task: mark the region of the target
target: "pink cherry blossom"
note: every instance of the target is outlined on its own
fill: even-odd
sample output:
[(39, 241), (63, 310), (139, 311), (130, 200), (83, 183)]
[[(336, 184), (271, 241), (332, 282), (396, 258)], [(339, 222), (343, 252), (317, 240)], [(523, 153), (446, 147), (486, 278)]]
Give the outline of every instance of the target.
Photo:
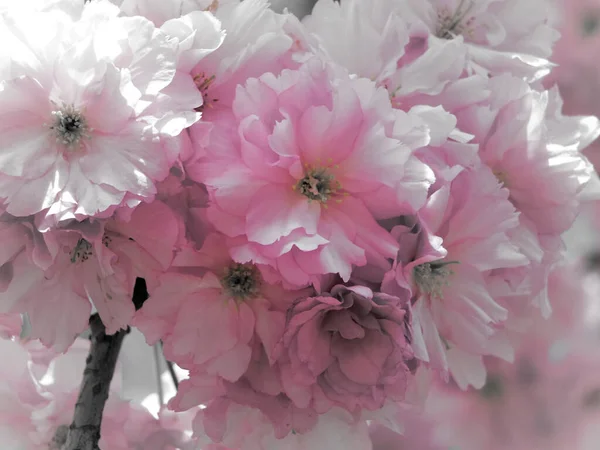
[(163, 341), (165, 354), (169, 359), (204, 376), (217, 376), (229, 381), (237, 381), (249, 367), (252, 350), (252, 340), (256, 333), (271, 358), (275, 347), (281, 336), (285, 322), (285, 311), (292, 302), (303, 295), (303, 291), (285, 291), (279, 286), (270, 284), (263, 279), (258, 268), (253, 265), (233, 262), (229, 256), (224, 236), (214, 233), (207, 237), (201, 250), (189, 261), (191, 273), (168, 273), (161, 277), (159, 286), (152, 291), (149, 299), (137, 314), (133, 323), (144, 333), (148, 342), (153, 345), (159, 338)]
[[(225, 1), (219, 0), (212, 3), (211, 10), (227, 32), (223, 44), (213, 53), (202, 59), (192, 70), (196, 85), (204, 100), (202, 108), (205, 118), (211, 118), (215, 110), (231, 108), (236, 91), (237, 86), (243, 84), (249, 77), (257, 77), (267, 72), (278, 73), (286, 67), (295, 66), (291, 58), (292, 39), (284, 33), (284, 24), (289, 20), (286, 14), (278, 14), (271, 10), (266, 0)], [(192, 129), (192, 136), (201, 135), (205, 132), (206, 124), (200, 123)]]
[(312, 407), (322, 414), (335, 405), (353, 412), (363, 409), (374, 410), (381, 408), (386, 398), (396, 401), (403, 401), (411, 371), (416, 366), (410, 346), (411, 340), (406, 302), (398, 298), (372, 292), (367, 288), (357, 286), (348, 288), (340, 285), (333, 287), (330, 294), (300, 300), (290, 311), (278, 360), (285, 393), (300, 407)]
[[(402, 1), (386, 0), (378, 2), (376, 8), (358, 0), (350, 0), (340, 4), (330, 0), (319, 0), (312, 14), (304, 19), (307, 28), (316, 41), (310, 45), (316, 53), (341, 65), (357, 75), (371, 78), (390, 91), (390, 95), (398, 100), (417, 94), (436, 95), (443, 91), (448, 84), (475, 72), (484, 75), (497, 75), (507, 71), (534, 81), (549, 73), (551, 66), (547, 59), (550, 55), (553, 42), (557, 40), (556, 19), (558, 13), (555, 7), (544, 0), (530, 2), (487, 0), (477, 2), (468, 0), (410, 0)], [(531, 15), (530, 8), (537, 13)]]
[[(0, 196), (6, 199), (6, 211), (16, 216), (25, 216), (42, 212), (48, 225), (70, 219), (82, 220), (88, 217), (108, 217), (120, 206), (131, 207), (153, 198), (156, 192), (155, 182), (165, 178), (177, 154), (162, 146), (160, 139), (175, 136), (201, 116), (183, 109), (173, 110), (173, 102), (167, 102), (164, 109), (161, 92), (174, 81), (177, 54), (175, 42), (142, 17), (117, 18), (118, 9), (104, 2), (88, 4), (79, 18), (72, 18), (52, 11), (9, 15), (4, 20), (3, 39), (14, 53), (7, 53), (11, 59), (17, 54), (24, 55), (11, 65), (0, 90), (4, 157), (0, 174)], [(194, 98), (198, 106), (202, 100), (191, 82), (186, 87), (180, 83), (173, 95)], [(94, 46), (100, 40), (105, 46)], [(48, 44), (53, 50), (46, 54)], [(38, 33), (43, 27), (45, 34)]]
[(449, 370), (461, 386), (472, 384), (482, 386), (485, 375), (481, 355), (494, 354), (507, 358), (511, 357), (510, 347), (497, 341), (497, 330), (508, 317), (508, 311), (495, 301), (493, 287), (490, 283), (490, 270), (528, 265), (528, 260), (511, 241), (507, 233), (518, 225), (518, 216), (508, 199), (508, 192), (499, 185), (489, 169), (481, 167), (475, 170), (463, 170), (454, 180), (431, 195), (426, 206), (419, 211), (416, 222), (408, 218), (391, 230), (402, 245), (394, 268), (386, 274), (383, 284), (384, 292), (402, 296), (409, 292), (413, 297), (413, 325), (415, 355), (436, 369), (444, 372)]
[[(540, 93), (529, 88), (526, 83), (508, 75), (489, 80), (489, 86), (492, 93), (490, 100), (491, 111), (486, 122), (473, 120), (475, 115), (484, 113), (484, 106), (459, 115), (459, 128), (475, 135), (480, 145), (480, 157), (492, 169), (499, 179), (510, 190), (510, 199), (520, 212), (535, 225), (537, 232), (541, 234), (555, 234), (562, 233), (571, 226), (578, 212), (578, 196), (589, 181), (595, 179), (593, 168), (579, 150), (589, 144), (600, 132), (598, 120), (592, 117), (573, 118), (563, 117), (560, 113), (561, 104), (556, 91)], [(519, 114), (520, 120), (515, 120), (515, 114)]]
[[(484, 81), (490, 97), (486, 99), (454, 111), (460, 129), (474, 135), (474, 142), (480, 144), (479, 156), (510, 193), (510, 200), (520, 214), (519, 227), (509, 233), (512, 240), (531, 261), (532, 267), (506, 270), (501, 274), (512, 287), (513, 295), (515, 286), (519, 285), (526, 289), (517, 303), (534, 302), (546, 316), (550, 313), (545, 289), (548, 274), (552, 266), (561, 256), (562, 245), (560, 235), (572, 225), (579, 212), (581, 203), (598, 196), (598, 181), (592, 166), (580, 151), (598, 136), (598, 119), (591, 117), (565, 117), (560, 112), (562, 104), (557, 90), (538, 92), (522, 80), (507, 74)], [(510, 309), (516, 311), (513, 305), (505, 304)]]
[(206, 184), (212, 201), (207, 214), (215, 227), (229, 236), (240, 238), (231, 251), (235, 260), (243, 263), (251, 260), (274, 267), (285, 281), (299, 286), (314, 281), (321, 274), (338, 273), (347, 281), (353, 266), (365, 265), (365, 250), (389, 258), (396, 254), (398, 244), (374, 221), (420, 207), (425, 198), (427, 186), (432, 180), (431, 171), (412, 156), (412, 150), (426, 144), (428, 140), (426, 128), (421, 119), (391, 108), (385, 92), (364, 79), (351, 79), (330, 69), (317, 60), (311, 60), (298, 71), (286, 71), (279, 77), (267, 74), (238, 88), (232, 117), (225, 118), (211, 131), (210, 144), (201, 150), (207, 155), (187, 170), (191, 177)]
[[(168, 269), (174, 256), (173, 247), (179, 236), (179, 225), (176, 218), (166, 205), (157, 201), (149, 205), (142, 205), (134, 211), (130, 221), (126, 223), (115, 220), (107, 222), (105, 227), (88, 224), (75, 229), (33, 234), (33, 244), (24, 239), (22, 245), (31, 247), (30, 251), (21, 251), (11, 264), (13, 277), (8, 286), (0, 295), (0, 311), (27, 313), (31, 324), (31, 337), (36, 338), (59, 351), (65, 351), (77, 335), (86, 328), (92, 305), (90, 299), (100, 315), (109, 334), (127, 327), (134, 314), (132, 295), (137, 277), (148, 279), (149, 286), (153, 286), (159, 274)], [(161, 222), (151, 222), (150, 217), (158, 218)], [(15, 226), (25, 226), (13, 219)], [(43, 261), (40, 254), (46, 256)]]

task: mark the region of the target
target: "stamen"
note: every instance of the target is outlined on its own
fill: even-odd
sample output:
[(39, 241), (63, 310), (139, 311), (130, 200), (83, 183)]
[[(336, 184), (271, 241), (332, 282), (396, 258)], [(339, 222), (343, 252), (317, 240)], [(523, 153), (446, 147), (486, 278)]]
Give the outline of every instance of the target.
[(81, 237), (77, 243), (74, 249), (70, 252), (71, 262), (72, 263), (84, 262), (88, 260), (90, 256), (93, 256), (92, 245), (86, 240)]
[(226, 268), (224, 276), (221, 279), (221, 284), (229, 294), (237, 300), (243, 301), (257, 296), (259, 292), (261, 278), (258, 270), (253, 264), (246, 264), (234, 263)]
[(466, 31), (468, 35), (472, 32), (468, 28), (472, 23), (473, 19), (472, 17), (464, 23), (462, 22), (468, 15), (475, 3), (474, 0), (469, 0), (469, 4), (465, 6), (465, 0), (461, 0), (453, 14), (446, 7), (438, 13), (439, 24), (436, 36), (443, 39), (452, 39)]
[(494, 171), (493, 172), (493, 173), (499, 182), (501, 184), (505, 187), (507, 187), (507, 175), (504, 171), (498, 170)]
[(305, 196), (310, 200), (315, 200), (325, 204), (332, 196), (337, 194), (341, 186), (327, 170), (323, 168), (313, 168), (307, 167), (304, 178), (300, 179), (294, 187), (298, 192)]
[(446, 266), (453, 264), (458, 264), (458, 261), (447, 261), (449, 262), (435, 261), (437, 262), (426, 263), (413, 267), (413, 276), (416, 284), (423, 293), (428, 294), (435, 298), (443, 298), (443, 288), (449, 285), (449, 278), (454, 272)]
[(106, 234), (104, 234), (102, 240), (103, 245), (108, 248), (109, 248), (112, 242), (112, 238), (110, 235)]
[(63, 105), (61, 108), (52, 112), (54, 118), (53, 123), (49, 128), (54, 131), (56, 137), (56, 141), (64, 145), (70, 150), (78, 149), (82, 138), (92, 138), (89, 134), (92, 129), (88, 125), (84, 115), (72, 105)]
[(198, 89), (202, 94), (203, 98), (203, 103), (204, 104), (194, 109), (198, 112), (200, 112), (206, 107), (213, 107), (212, 102), (218, 102), (218, 99), (214, 98), (210, 99), (208, 96), (208, 90), (215, 80), (215, 75), (207, 77), (205, 73), (203, 72), (193, 77), (193, 79)]

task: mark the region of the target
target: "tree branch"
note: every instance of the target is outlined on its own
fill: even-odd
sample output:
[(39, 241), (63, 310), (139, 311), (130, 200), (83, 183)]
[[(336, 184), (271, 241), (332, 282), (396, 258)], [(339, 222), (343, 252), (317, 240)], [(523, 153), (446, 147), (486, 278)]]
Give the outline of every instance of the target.
[(103, 413), (122, 343), (127, 331), (122, 330), (113, 335), (106, 335), (104, 326), (98, 314), (94, 314), (90, 319), (91, 345), (84, 372), (79, 395), (75, 408), (73, 421), (69, 428), (67, 438), (62, 450), (99, 450), (100, 431)]

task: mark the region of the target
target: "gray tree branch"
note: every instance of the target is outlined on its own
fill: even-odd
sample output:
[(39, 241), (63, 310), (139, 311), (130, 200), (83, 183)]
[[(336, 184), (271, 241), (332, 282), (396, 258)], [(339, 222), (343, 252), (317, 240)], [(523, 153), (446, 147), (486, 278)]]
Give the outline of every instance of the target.
[(118, 357), (124, 337), (128, 332), (123, 330), (113, 335), (106, 335), (104, 326), (98, 314), (94, 314), (90, 319), (91, 345), (83, 374), (83, 378), (78, 399), (75, 408), (73, 421), (69, 428), (62, 450), (99, 450), (100, 431), (105, 404), (108, 398), (110, 385), (113, 377)]

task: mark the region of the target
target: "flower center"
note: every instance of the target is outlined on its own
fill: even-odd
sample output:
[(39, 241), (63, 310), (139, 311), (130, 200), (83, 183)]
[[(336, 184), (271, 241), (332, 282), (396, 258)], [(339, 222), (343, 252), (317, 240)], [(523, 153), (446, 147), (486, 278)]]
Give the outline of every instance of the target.
[(213, 107), (212, 103), (218, 102), (218, 98), (208, 98), (209, 93), (208, 90), (215, 80), (215, 75), (209, 76), (209, 77), (203, 72), (193, 77), (193, 79), (198, 89), (202, 94), (203, 98), (203, 104), (195, 109), (197, 112), (201, 112), (206, 107)]
[(76, 149), (80, 144), (81, 139), (85, 137), (90, 139), (89, 131), (91, 131), (83, 114), (72, 105), (64, 105), (60, 109), (52, 112), (54, 119), (53, 123), (50, 127), (54, 132), (56, 136), (56, 140), (64, 145), (70, 150)]
[(300, 179), (294, 188), (296, 190), (310, 200), (315, 200), (325, 204), (332, 196), (336, 194), (340, 187), (339, 183), (335, 180), (333, 175), (323, 168), (308, 169), (304, 178)]
[(426, 263), (413, 267), (413, 275), (415, 282), (421, 291), (422, 292), (431, 295), (432, 297), (443, 298), (443, 288), (449, 285), (448, 277), (454, 273), (450, 268), (446, 267), (451, 264), (458, 264), (458, 261), (447, 261), (449, 262), (435, 261), (437, 262)]
[[(437, 37), (450, 40), (463, 33), (470, 34), (472, 33), (471, 25), (475, 18), (471, 17), (465, 22), (463, 22), (468, 15), (471, 9), (475, 4), (474, 0), (467, 0), (461, 0), (455, 11), (453, 13), (446, 7), (442, 9), (438, 12), (438, 29), (436, 33)], [(468, 5), (464, 3), (468, 1)]]
[(84, 262), (88, 260), (90, 256), (93, 256), (92, 245), (86, 240), (81, 237), (77, 243), (74, 249), (70, 252), (71, 262), (72, 263)]
[(234, 263), (226, 268), (224, 276), (221, 279), (221, 284), (229, 294), (237, 300), (245, 300), (257, 296), (259, 291), (261, 278), (259, 272), (255, 266), (251, 264), (244, 264)]
[(506, 172), (505, 172), (501, 170), (494, 170), (493, 173), (497, 179), (500, 184), (502, 184), (503, 187), (508, 187), (507, 182), (508, 179), (507, 176)]

